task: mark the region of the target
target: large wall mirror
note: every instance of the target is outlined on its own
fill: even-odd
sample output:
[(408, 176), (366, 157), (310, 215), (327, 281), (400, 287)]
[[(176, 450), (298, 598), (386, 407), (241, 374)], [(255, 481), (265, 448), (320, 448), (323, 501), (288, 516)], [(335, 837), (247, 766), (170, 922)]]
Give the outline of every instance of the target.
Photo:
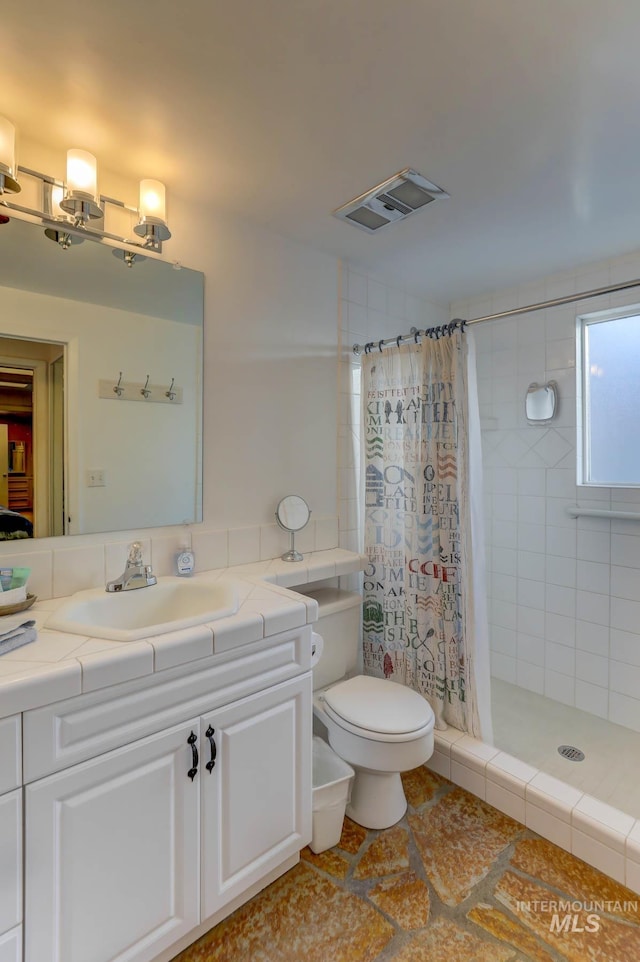
[(0, 540), (112, 531), (201, 521), (203, 274), (138, 254), (129, 268), (118, 250), (87, 239), (66, 251), (46, 237), (42, 226), (13, 218), (0, 225)]

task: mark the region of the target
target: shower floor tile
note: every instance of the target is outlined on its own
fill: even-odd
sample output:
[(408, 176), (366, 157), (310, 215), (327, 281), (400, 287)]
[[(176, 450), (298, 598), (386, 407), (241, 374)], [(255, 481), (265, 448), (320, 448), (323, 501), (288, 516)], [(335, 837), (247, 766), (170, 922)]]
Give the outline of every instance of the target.
[[(640, 756), (640, 734), (596, 716), (492, 677), (492, 705), (494, 745), (502, 750), (635, 817), (640, 819), (640, 783), (635, 762)], [(557, 752), (559, 745), (571, 745), (583, 751), (586, 757), (582, 762), (569, 761)]]
[(395, 827), (382, 831), (366, 830), (346, 819), (340, 845), (318, 856), (305, 848), (301, 862), (175, 958), (174, 962), (625, 962), (640, 958), (640, 897), (433, 772), (420, 768), (403, 776), (409, 803), (408, 813)]

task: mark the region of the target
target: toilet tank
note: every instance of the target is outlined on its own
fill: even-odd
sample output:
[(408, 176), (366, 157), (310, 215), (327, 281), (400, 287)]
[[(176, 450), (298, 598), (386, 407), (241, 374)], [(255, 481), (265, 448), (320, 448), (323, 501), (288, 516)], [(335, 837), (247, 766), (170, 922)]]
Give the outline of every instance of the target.
[(358, 651), (360, 642), (362, 597), (358, 594), (333, 588), (296, 590), (318, 601), (319, 610), (318, 620), (313, 626), (313, 630), (322, 636), (324, 643), (322, 656), (313, 669), (313, 685), (314, 689), (326, 686), (354, 672), (357, 662)]

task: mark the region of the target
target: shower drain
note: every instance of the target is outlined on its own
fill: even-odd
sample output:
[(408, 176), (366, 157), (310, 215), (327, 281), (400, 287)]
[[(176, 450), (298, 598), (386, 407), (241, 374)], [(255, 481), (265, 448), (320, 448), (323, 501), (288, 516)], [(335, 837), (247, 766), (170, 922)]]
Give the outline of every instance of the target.
[(557, 748), (560, 755), (569, 760), (577, 762), (585, 760), (585, 754), (579, 749), (573, 746), (567, 745), (562, 745)]

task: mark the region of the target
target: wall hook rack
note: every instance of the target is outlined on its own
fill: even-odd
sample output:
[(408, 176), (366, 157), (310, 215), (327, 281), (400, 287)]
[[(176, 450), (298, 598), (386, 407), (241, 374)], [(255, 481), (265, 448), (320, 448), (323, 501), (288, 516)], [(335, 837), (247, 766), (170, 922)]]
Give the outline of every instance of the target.
[(175, 384), (175, 378), (171, 378), (171, 382), (168, 386), (150, 383), (150, 377), (148, 373), (144, 382), (129, 382), (123, 381), (123, 374), (119, 371), (119, 377), (115, 386), (113, 380), (98, 380), (98, 396), (102, 399), (108, 400), (133, 401), (148, 403), (181, 404), (183, 400), (183, 389)]

